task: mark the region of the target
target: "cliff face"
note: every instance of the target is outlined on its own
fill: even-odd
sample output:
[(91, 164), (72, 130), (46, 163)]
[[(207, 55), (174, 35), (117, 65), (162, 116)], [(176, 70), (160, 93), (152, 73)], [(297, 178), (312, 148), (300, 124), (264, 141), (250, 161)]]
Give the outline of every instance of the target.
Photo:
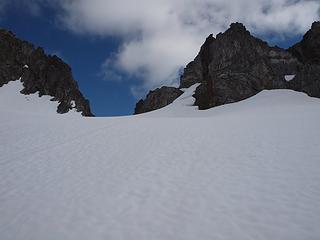
[(171, 103), (183, 93), (181, 90), (173, 87), (163, 87), (149, 92), (146, 98), (146, 100), (141, 100), (136, 104), (135, 113), (136, 114), (147, 112), (161, 108)]
[(289, 51), (294, 55), (302, 62), (306, 64), (306, 63), (313, 64), (320, 64), (320, 22), (314, 22), (312, 25), (311, 29), (305, 34), (301, 42), (300, 42), (289, 48)]
[(276, 47), (269, 47), (267, 43), (259, 39), (252, 36), (241, 23), (233, 23), (226, 32), (218, 34), (215, 39), (211, 34), (206, 40), (199, 53), (194, 60), (186, 66), (184, 73), (181, 77), (180, 88), (186, 88), (196, 83), (201, 83), (194, 94), (196, 100), (195, 105), (202, 109), (206, 109), (220, 105), (239, 101), (252, 96), (265, 89), (291, 89), (304, 92), (313, 97), (320, 97), (320, 22), (315, 22), (312, 26), (311, 30), (306, 33), (302, 41), (288, 50), (283, 49)]
[[(31, 44), (25, 41), (20, 40), (12, 33), (6, 30), (0, 29), (0, 87), (4, 84), (21, 78), (24, 88), (20, 93), (29, 94), (39, 92), (39, 95), (49, 95), (53, 97), (52, 100), (59, 101), (57, 112), (60, 113), (65, 113), (74, 108), (85, 116), (93, 116), (90, 109), (89, 101), (84, 98), (78, 87), (77, 83), (73, 78), (70, 67), (59, 58), (55, 56), (46, 55), (42, 48), (36, 48)], [(74, 100), (75, 106), (72, 103)]]

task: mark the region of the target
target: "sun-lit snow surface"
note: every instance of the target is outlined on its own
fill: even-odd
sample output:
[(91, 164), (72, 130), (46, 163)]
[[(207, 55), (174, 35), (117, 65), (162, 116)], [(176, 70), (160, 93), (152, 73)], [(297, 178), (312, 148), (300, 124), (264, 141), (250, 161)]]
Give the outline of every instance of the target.
[(171, 105), (155, 112), (137, 116), (113, 118), (82, 118), (75, 114), (61, 115), (48, 114), (47, 105), (41, 115), (40, 103), (37, 114), (27, 111), (29, 101), (21, 102), (12, 109), (10, 105), (15, 104), (17, 95), (6, 94), (11, 85), (0, 87), (0, 240), (70, 239), (74, 240), (101, 239), (132, 239), (137, 240), (170, 239), (193, 240), (198, 239), (263, 240), (278, 239), (299, 240), (303, 239), (314, 240), (320, 239), (320, 100), (308, 97), (304, 94), (286, 90), (265, 91), (245, 101), (199, 112), (192, 105), (192, 87)]

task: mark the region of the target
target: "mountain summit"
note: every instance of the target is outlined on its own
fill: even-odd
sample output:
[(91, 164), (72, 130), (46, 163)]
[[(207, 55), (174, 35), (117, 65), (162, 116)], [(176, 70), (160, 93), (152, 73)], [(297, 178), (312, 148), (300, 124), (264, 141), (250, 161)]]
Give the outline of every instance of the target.
[[(187, 88), (197, 83), (200, 83), (195, 92), (194, 97), (196, 99), (195, 104), (200, 109), (207, 109), (212, 107), (235, 102), (248, 98), (263, 90), (278, 89), (290, 89), (306, 93), (310, 96), (315, 97), (320, 97), (320, 22), (314, 22), (310, 30), (304, 35), (303, 40), (287, 50), (277, 47), (271, 47), (265, 42), (251, 35), (242, 23), (232, 23), (227, 31), (220, 33), (214, 38), (212, 34), (208, 36), (199, 53), (194, 60), (187, 65), (181, 78), (179, 88), (170, 90), (176, 92), (183, 88)], [(160, 88), (148, 95), (145, 100), (140, 100), (135, 109), (135, 114), (145, 112), (146, 109), (150, 111), (164, 107), (156, 103), (173, 102), (172, 94), (164, 94)], [(153, 100), (149, 101), (151, 95)]]
[(76, 111), (81, 112), (83, 116), (93, 116), (92, 112), (91, 112), (88, 100), (84, 98), (78, 87), (77, 83), (73, 78), (71, 68), (59, 58), (56, 56), (46, 55), (42, 48), (36, 48), (31, 44), (25, 41), (19, 39), (11, 32), (0, 28), (0, 87), (9, 82), (20, 79), (24, 87), (21, 93), (28, 95), (38, 92), (39, 96), (46, 95), (51, 96), (53, 101), (58, 101), (59, 103), (57, 110), (58, 113), (65, 113), (72, 109), (76, 109)]

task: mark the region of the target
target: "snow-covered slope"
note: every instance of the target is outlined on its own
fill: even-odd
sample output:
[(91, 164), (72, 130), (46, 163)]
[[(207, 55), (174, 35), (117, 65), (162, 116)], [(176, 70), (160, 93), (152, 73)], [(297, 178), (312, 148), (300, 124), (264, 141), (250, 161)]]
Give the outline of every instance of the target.
[(19, 239), (27, 240), (48, 239), (135, 239), (139, 240), (168, 239), (180, 240), (209, 239), (253, 239), (257, 240), (284, 239), (320, 239), (320, 100), (308, 97), (304, 94), (286, 90), (265, 91), (247, 100), (201, 112), (192, 107), (192, 87), (171, 105), (154, 112), (137, 116), (110, 118), (82, 118), (72, 114), (64, 116), (48, 113), (41, 110), (36, 114), (24, 110), (28, 101), (19, 102), (14, 108), (8, 106), (18, 101), (9, 92), (10, 84), (0, 89), (0, 240)]
[[(23, 83), (19, 80), (11, 81), (0, 88), (0, 108), (2, 115), (6, 112), (12, 112), (24, 114), (26, 113), (30, 114), (43, 115), (57, 115), (57, 111), (58, 103), (57, 101), (51, 101), (52, 97), (46, 95), (39, 97), (38, 93), (26, 95), (19, 93), (23, 88)], [(75, 115), (82, 116), (74, 109), (66, 115)]]

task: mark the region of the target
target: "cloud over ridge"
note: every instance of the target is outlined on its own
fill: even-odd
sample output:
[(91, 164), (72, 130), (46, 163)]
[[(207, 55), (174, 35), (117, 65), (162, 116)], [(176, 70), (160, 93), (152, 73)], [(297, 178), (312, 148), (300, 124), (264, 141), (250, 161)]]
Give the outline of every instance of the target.
[[(206, 37), (211, 33), (215, 34), (225, 30), (231, 22), (239, 21), (245, 24), (249, 30), (255, 34), (276, 33), (279, 37), (302, 34), (309, 28), (312, 22), (319, 19), (320, 13), (320, 2), (315, 0), (189, 0), (79, 0), (34, 0), (30, 3), (35, 5), (48, 4), (54, 5), (57, 9), (57, 16), (60, 21), (67, 29), (80, 34), (87, 34), (103, 36), (119, 36), (122, 40), (121, 47), (111, 59), (107, 59), (103, 69), (112, 74), (112, 69), (116, 69), (129, 75), (138, 77), (143, 80), (143, 88), (147, 89), (157, 87), (166, 84), (172, 84), (177, 77), (178, 70), (194, 58)], [(7, 0), (0, 0), (0, 7), (2, 2)]]

